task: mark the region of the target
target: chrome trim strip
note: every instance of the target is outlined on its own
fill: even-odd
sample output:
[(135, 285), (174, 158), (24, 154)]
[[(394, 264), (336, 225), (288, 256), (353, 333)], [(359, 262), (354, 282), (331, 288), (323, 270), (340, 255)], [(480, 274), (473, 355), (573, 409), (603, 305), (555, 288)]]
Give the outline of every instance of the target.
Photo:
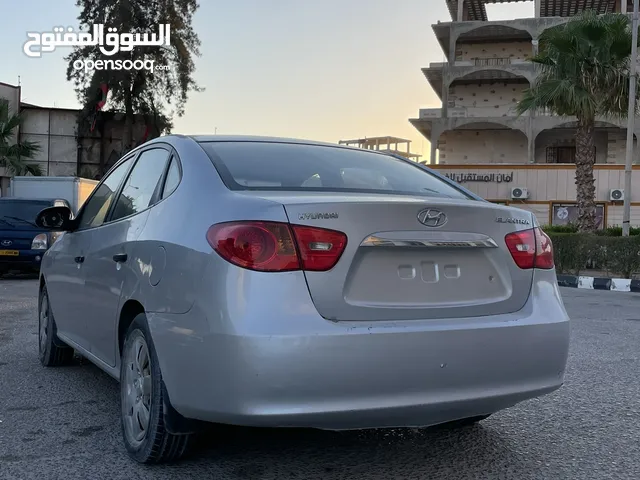
[(402, 239), (386, 238), (379, 235), (370, 235), (361, 242), (360, 246), (367, 247), (407, 247), (430, 248), (497, 248), (498, 246), (494, 240), (486, 236), (472, 235), (476, 238), (446, 238)]

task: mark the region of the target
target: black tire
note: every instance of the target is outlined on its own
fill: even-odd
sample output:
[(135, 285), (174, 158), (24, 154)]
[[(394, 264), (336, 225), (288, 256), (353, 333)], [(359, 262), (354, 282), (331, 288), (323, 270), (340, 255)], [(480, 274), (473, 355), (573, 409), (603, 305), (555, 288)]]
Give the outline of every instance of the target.
[[(125, 339), (121, 357), (120, 389), (121, 393), (121, 427), (126, 450), (132, 459), (142, 464), (154, 464), (175, 462), (183, 457), (192, 438), (192, 434), (174, 435), (167, 432), (164, 423), (164, 409), (165, 401), (162, 386), (162, 377), (156, 352), (150, 335), (145, 314), (138, 314), (128, 329)], [(148, 363), (136, 360), (143, 357), (141, 344), (146, 346)], [(142, 426), (148, 415), (147, 428)], [(131, 380), (138, 380), (137, 384)]]
[(48, 367), (62, 366), (72, 363), (74, 355), (74, 349), (65, 345), (57, 336), (57, 331), (54, 317), (50, 305), (47, 289), (44, 285), (40, 291), (38, 307), (38, 334), (39, 358), (42, 365)]

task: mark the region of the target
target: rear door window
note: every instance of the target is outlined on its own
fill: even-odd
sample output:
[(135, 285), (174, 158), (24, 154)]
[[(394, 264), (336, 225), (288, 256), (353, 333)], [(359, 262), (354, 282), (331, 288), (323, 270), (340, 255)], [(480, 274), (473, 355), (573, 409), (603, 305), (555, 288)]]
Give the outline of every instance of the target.
[(135, 214), (149, 207), (150, 205), (165, 169), (169, 154), (168, 151), (162, 148), (154, 148), (142, 152), (125, 183), (121, 193), (118, 198), (114, 211), (110, 220), (113, 221), (131, 215)]
[(173, 193), (179, 184), (181, 177), (179, 164), (177, 159), (174, 155), (171, 160), (171, 163), (168, 170), (161, 197), (162, 199), (166, 198)]
[(361, 150), (319, 145), (259, 142), (201, 142), (202, 146), (214, 163), (227, 187), (233, 190), (286, 190), (309, 191), (400, 194), (467, 199), (472, 198), (426, 171), (406, 161), (382, 154)]

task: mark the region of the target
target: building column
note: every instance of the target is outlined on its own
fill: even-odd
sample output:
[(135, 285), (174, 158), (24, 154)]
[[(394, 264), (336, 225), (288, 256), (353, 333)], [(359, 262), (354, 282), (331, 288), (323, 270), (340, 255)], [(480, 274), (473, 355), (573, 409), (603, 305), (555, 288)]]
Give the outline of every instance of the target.
[(442, 115), (441, 113), (442, 118), (448, 118), (449, 88), (449, 84), (448, 75), (445, 70), (445, 73), (443, 74), (442, 97)]
[(528, 163), (531, 164), (535, 163), (535, 136), (533, 133), (532, 129), (528, 129), (527, 139), (528, 141)]
[(454, 64), (456, 60), (456, 52), (457, 40), (459, 35), (456, 31), (456, 29), (452, 27), (451, 29), (449, 41), (448, 64)]
[(457, 0), (458, 7), (457, 10), (457, 20), (458, 22), (462, 22), (464, 17), (463, 18), (464, 8), (464, 0)]
[(534, 0), (535, 8), (535, 18), (540, 18), (541, 14), (541, 1), (543, 0)]
[(429, 164), (431, 165), (435, 164), (436, 160), (437, 142), (438, 142), (437, 138), (435, 141), (433, 138), (434, 136), (432, 131), (432, 138), (430, 141), (430, 151)]
[(620, 0), (621, 4), (621, 13), (627, 13), (627, 0)]

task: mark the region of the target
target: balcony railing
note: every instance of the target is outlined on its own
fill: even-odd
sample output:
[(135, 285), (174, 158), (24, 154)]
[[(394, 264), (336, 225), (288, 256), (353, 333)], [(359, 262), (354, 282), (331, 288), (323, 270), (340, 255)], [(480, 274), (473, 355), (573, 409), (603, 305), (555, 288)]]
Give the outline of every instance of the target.
[(489, 58), (473, 58), (475, 66), (502, 66), (511, 64), (511, 58), (507, 57), (498, 58), (494, 57)]

